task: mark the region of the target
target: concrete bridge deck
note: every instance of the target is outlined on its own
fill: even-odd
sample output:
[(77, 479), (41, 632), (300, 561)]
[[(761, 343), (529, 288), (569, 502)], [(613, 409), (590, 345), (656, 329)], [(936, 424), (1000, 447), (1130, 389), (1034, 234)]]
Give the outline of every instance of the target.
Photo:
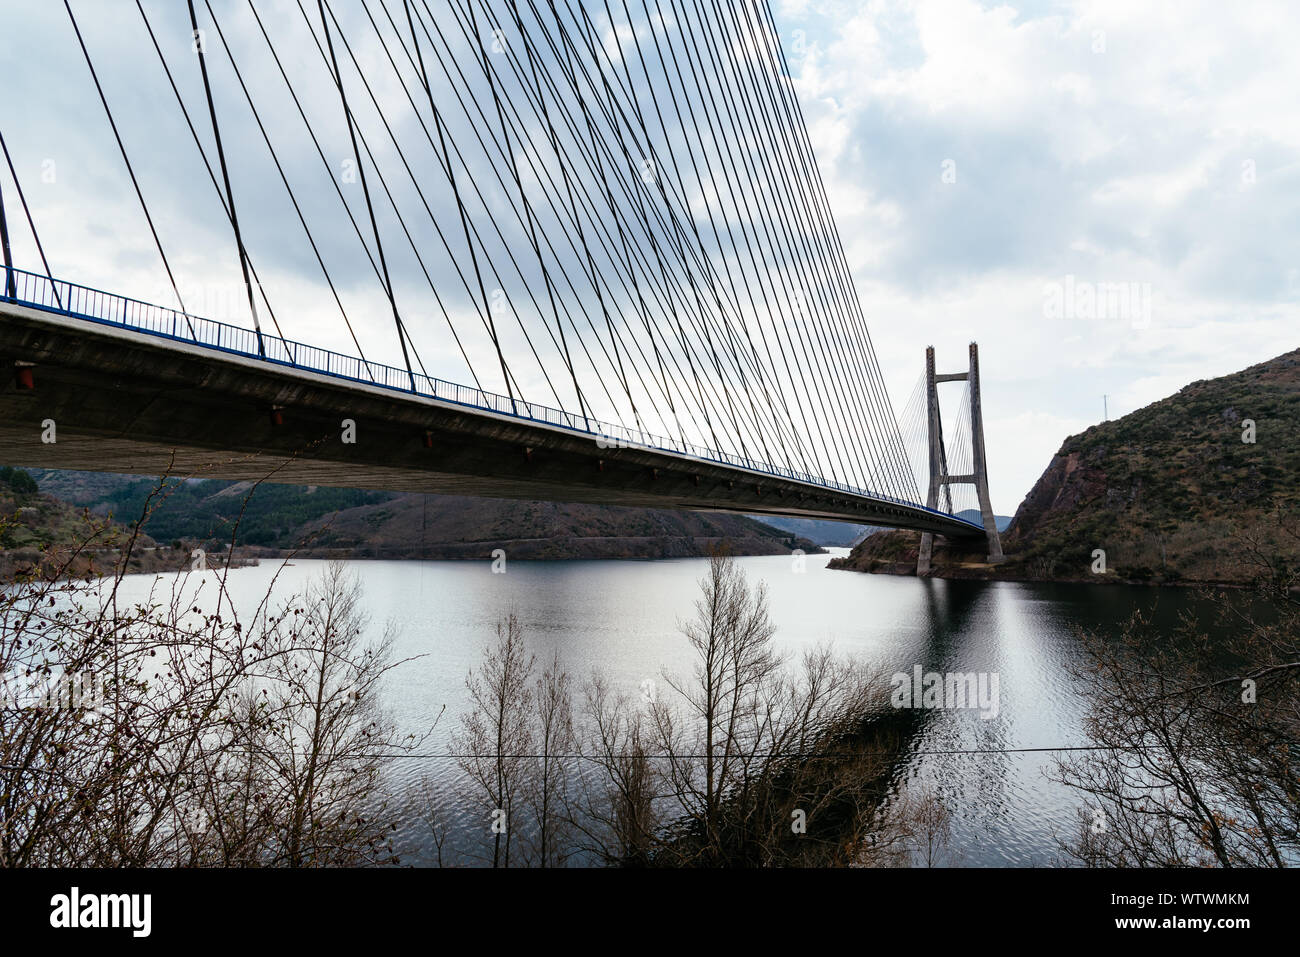
[[(599, 433), (354, 379), (130, 327), (124, 323), (0, 299), (0, 464), (154, 475), (162, 474), (357, 488), (793, 516), (908, 528), (954, 536), (983, 535), (980, 526), (925, 507), (804, 479), (633, 442), (615, 448)], [(343, 442), (344, 419), (355, 421), (355, 444)], [(54, 422), (56, 442), (46, 442), (46, 420)]]

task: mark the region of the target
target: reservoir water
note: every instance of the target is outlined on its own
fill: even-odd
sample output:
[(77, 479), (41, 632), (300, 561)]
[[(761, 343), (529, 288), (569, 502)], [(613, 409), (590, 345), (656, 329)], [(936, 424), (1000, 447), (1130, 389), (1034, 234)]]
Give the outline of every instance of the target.
[[(809, 555), (801, 562), (789, 556), (738, 558), (750, 580), (766, 582), (778, 648), (791, 653), (828, 641), (840, 653), (859, 657), (881, 672), (978, 672), (998, 675), (998, 709), (992, 718), (970, 709), (926, 711), (899, 770), (900, 779), (924, 784), (942, 795), (954, 814), (953, 835), (944, 862), (969, 866), (1048, 865), (1060, 862), (1055, 837), (1073, 832), (1082, 797), (1047, 779), (1057, 749), (1087, 745), (1081, 719), (1087, 705), (1078, 695), (1069, 667), (1080, 655), (1078, 628), (1111, 634), (1138, 609), (1153, 616), (1156, 627), (1172, 628), (1180, 611), (1192, 609), (1199, 599), (1184, 590), (1108, 586), (967, 582), (868, 575), (825, 568), (829, 555)], [(514, 611), (525, 626), (529, 649), (541, 663), (557, 652), (578, 686), (597, 669), (620, 689), (636, 695), (647, 679), (661, 683), (664, 672), (689, 676), (693, 659), (677, 624), (692, 614), (705, 559), (653, 561), (508, 562), (502, 575), (488, 562), (361, 561), (350, 563), (360, 579), (373, 629), (390, 621), (397, 626), (397, 657), (420, 656), (392, 673), (385, 702), (403, 729), (432, 732), (416, 756), (395, 760), (389, 775), (394, 804), (406, 802), (412, 789), (426, 783), (451, 834), (444, 851), (451, 854), (482, 839), (482, 821), (468, 819), (457, 793), (459, 770), (447, 751), (467, 703), (466, 672), (479, 664), (500, 617)], [(277, 574), (275, 594), (287, 597), (323, 570), (324, 562), (296, 560), (286, 568), (273, 561), (231, 572), (228, 585), (237, 602), (250, 611)], [(413, 811), (405, 813), (396, 839), (403, 863), (420, 865), (434, 861), (427, 824)], [(132, 576), (124, 581), (122, 597), (136, 601), (171, 577)]]

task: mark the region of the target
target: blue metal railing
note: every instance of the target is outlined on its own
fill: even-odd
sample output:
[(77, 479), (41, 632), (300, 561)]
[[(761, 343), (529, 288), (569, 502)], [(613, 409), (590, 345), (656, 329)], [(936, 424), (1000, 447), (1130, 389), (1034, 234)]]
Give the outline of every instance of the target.
[[(8, 296), (8, 282), (0, 282), (0, 300), (74, 318), (116, 326), (206, 348), (410, 394), (412, 379), (406, 370), (233, 325), (41, 275), (13, 269), (16, 296)], [(974, 523), (916, 503), (799, 471), (623, 426), (594, 420), (562, 410), (415, 373), (414, 394), (446, 402), (563, 428), (615, 446), (625, 445), (678, 454), (763, 475), (778, 477), (941, 515), (978, 528)]]

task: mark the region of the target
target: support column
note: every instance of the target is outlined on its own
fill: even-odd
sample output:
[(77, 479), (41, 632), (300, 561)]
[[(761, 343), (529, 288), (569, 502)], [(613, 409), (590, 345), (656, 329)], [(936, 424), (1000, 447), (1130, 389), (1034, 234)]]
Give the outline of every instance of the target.
[[(927, 508), (933, 509), (937, 507), (941, 468), (941, 424), (935, 376), (935, 349), (931, 346), (926, 349), (926, 387), (929, 481), (926, 502)], [(933, 534), (925, 531), (921, 536), (917, 566), (918, 578), (930, 574), (933, 546)]]
[[(1004, 557), (989, 495), (982, 418), (977, 344), (971, 343), (969, 349), (969, 370), (963, 373), (936, 374), (934, 348), (926, 347), (926, 370), (927, 438), (929, 458), (929, 481), (926, 502), (928, 508), (937, 510), (941, 491), (947, 496), (948, 511), (952, 509), (950, 486), (955, 483), (975, 484), (988, 546), (987, 561), (991, 563), (1002, 562)], [(971, 440), (973, 462), (972, 474), (950, 475), (943, 442), (941, 414), (936, 384), (951, 381), (966, 381), (970, 390)], [(932, 570), (934, 535), (923, 532), (918, 550), (917, 577), (929, 575)]]
[(981, 403), (977, 343), (971, 342), (969, 348), (970, 365), (969, 372), (970, 403), (974, 475), (980, 506), (982, 519), (988, 543), (987, 560), (991, 563), (1003, 562), (1004, 558), (1000, 538), (992, 508), (987, 477)]

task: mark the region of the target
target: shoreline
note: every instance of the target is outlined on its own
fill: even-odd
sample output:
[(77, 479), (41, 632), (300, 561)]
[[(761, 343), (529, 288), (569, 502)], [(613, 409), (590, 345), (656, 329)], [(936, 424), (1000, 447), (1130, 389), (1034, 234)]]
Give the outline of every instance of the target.
[[(1170, 580), (1129, 579), (1108, 575), (1099, 575), (1088, 578), (1043, 578), (1027, 576), (990, 574), (958, 575), (943, 574), (943, 568), (935, 568), (927, 578), (950, 581), (1012, 582), (1079, 585), (1130, 586), (1150, 588), (1185, 588), (1190, 589), (1209, 588), (1242, 590), (1252, 587), (1251, 582), (1182, 579)], [(861, 574), (882, 575), (903, 578), (918, 578), (912, 565), (912, 571), (860, 568), (849, 566), (846, 558), (832, 558), (826, 567), (830, 570), (853, 572)], [(895, 565), (901, 565), (905, 563), (889, 563)]]
[[(640, 553), (625, 548), (616, 553), (596, 549), (590, 554), (564, 554), (528, 549), (511, 553), (512, 542), (457, 543), (435, 554), (412, 554), (406, 549), (396, 549), (386, 555), (379, 549), (365, 547), (356, 549), (328, 548), (281, 549), (262, 546), (239, 546), (233, 551), (207, 552), (207, 570), (234, 569), (259, 566), (262, 562), (309, 560), (447, 562), (467, 563), (495, 561), (494, 552), (502, 549), (510, 562), (623, 561), (661, 561), (686, 558), (708, 558), (713, 546), (727, 550), (727, 542), (700, 544), (699, 539), (683, 539), (690, 547), (646, 549)], [(192, 571), (191, 547), (154, 546), (135, 549), (129, 567), (123, 571), (119, 549), (83, 549), (69, 565), (61, 579), (92, 577), (98, 579), (124, 575), (175, 573)], [(58, 551), (42, 552), (39, 559), (32, 555), (33, 548), (0, 550), (0, 586), (41, 577), (68, 560), (69, 548), (61, 557)], [(736, 558), (790, 555), (793, 550), (774, 549), (762, 551), (727, 551)], [(799, 544), (809, 556), (831, 554), (827, 548), (806, 542)], [(557, 545), (563, 551), (564, 539), (535, 539), (528, 542)], [(650, 540), (666, 545), (675, 544), (677, 540)], [(113, 554), (113, 560), (97, 561)]]

